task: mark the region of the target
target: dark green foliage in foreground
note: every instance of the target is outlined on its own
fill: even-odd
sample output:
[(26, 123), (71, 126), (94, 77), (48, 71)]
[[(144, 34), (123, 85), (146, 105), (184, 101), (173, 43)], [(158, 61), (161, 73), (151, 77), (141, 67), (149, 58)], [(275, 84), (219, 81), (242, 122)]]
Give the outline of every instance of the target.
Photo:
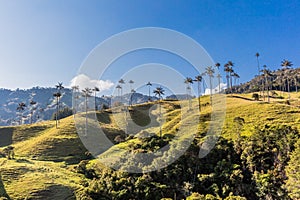
[(286, 187), (288, 191), (289, 196), (294, 199), (300, 199), (300, 140), (298, 140), (296, 144), (296, 148), (291, 155), (291, 156), (290, 160), (286, 169), (286, 174), (288, 179), (286, 182)]
[[(161, 170), (142, 174), (130, 174), (103, 168), (95, 170), (96, 176), (89, 184), (82, 194), (83, 197), (94, 199), (158, 199), (166, 198), (175, 199), (235, 199), (239, 200), (252, 199), (282, 199), (299, 198), (299, 162), (300, 149), (299, 134), (297, 130), (287, 126), (266, 126), (261, 128), (257, 128), (250, 138), (240, 137), (238, 141), (240, 148), (235, 148), (237, 141), (230, 141), (223, 138), (220, 138), (212, 151), (204, 158), (198, 159), (199, 145), (195, 139), (188, 151), (171, 165)], [(143, 145), (136, 145), (131, 147), (134, 153), (151, 149), (156, 149), (164, 145), (168, 142), (167, 138), (152, 137), (147, 139), (149, 141)], [(298, 140), (296, 148), (294, 147)]]

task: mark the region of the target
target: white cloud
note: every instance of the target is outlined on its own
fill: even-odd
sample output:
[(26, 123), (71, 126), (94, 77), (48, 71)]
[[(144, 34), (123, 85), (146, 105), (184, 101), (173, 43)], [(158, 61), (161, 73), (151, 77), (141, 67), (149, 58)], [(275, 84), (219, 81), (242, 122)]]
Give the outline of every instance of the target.
[(91, 79), (87, 76), (83, 74), (79, 74), (79, 75), (75, 77), (71, 80), (71, 84), (70, 85), (71, 87), (76, 85), (80, 87), (80, 89), (87, 88), (91, 88), (97, 87), (101, 90), (99, 91), (103, 91), (111, 89), (114, 85), (110, 80), (95, 80)]
[[(227, 88), (227, 84), (223, 83), (220, 83), (220, 87), (221, 91), (226, 89)], [(212, 92), (212, 94), (218, 93), (219, 92), (218, 89), (219, 91), (219, 86), (218, 86), (214, 88)], [(210, 89), (208, 88), (206, 88), (205, 93), (205, 95), (209, 95), (210, 93)]]

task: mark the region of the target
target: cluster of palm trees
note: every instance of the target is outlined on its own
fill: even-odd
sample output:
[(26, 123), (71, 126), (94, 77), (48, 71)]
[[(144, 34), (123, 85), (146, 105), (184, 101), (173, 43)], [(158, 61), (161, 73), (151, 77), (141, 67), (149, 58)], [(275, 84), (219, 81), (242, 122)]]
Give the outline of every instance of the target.
[[(17, 107), (16, 109), (19, 113), (19, 124), (22, 124), (23, 123), (23, 119), (28, 119), (28, 115), (26, 116), (24, 116), (24, 112), (27, 106), (24, 102), (20, 102)], [(37, 102), (33, 100), (32, 101), (32, 96), (31, 96), (28, 109), (30, 118), (30, 124), (34, 123), (33, 122), (33, 115), (35, 110), (37, 109), (35, 105), (37, 104)]]
[[(190, 110), (192, 106), (191, 96), (192, 98), (191, 85), (195, 82), (197, 82), (198, 98), (198, 108), (201, 112), (201, 96), (202, 92), (201, 88), (203, 88), (203, 93), (207, 87), (210, 92), (210, 103), (212, 106), (212, 97), (213, 93), (220, 93), (224, 92), (232, 94), (233, 92), (233, 86), (237, 86), (237, 81), (240, 77), (234, 70), (234, 63), (230, 61), (224, 64), (224, 71), (226, 75), (226, 83), (227, 87), (225, 91), (221, 88), (222, 80), (221, 82), (222, 77), (219, 71), (221, 64), (217, 63), (213, 66), (209, 66), (205, 68), (205, 72), (199, 74), (193, 78), (187, 77), (183, 80), (186, 85), (186, 99), (189, 99), (188, 106)], [(272, 84), (274, 80), (274, 76), (270, 70), (264, 64), (262, 71), (260, 66), (259, 59), (260, 54), (256, 52), (258, 75), (260, 82), (257, 86), (265, 101), (265, 91), (267, 94), (268, 102), (270, 101), (269, 94), (270, 90), (272, 90)], [(86, 87), (80, 91), (79, 86), (72, 86), (73, 94), (75, 94), (73, 101), (73, 112), (75, 115), (78, 104), (77, 100), (80, 96), (84, 98), (84, 104), (86, 116), (88, 111), (88, 101), (94, 92), (96, 111), (97, 109), (96, 101), (97, 93), (101, 91), (98, 87), (90, 88)], [(290, 100), (290, 84), (292, 80), (296, 85), (296, 91), (298, 90), (297, 87), (298, 80), (297, 76), (294, 76), (294, 80), (291, 79), (289, 68), (293, 65), (292, 62), (284, 59), (281, 63), (283, 79), (281, 79), (281, 91), (287, 91), (289, 95), (288, 99)], [(59, 121), (59, 116), (62, 93), (64, 87), (62, 82), (58, 82), (55, 86), (57, 90), (53, 95), (56, 100), (56, 112), (55, 117), (56, 123), (56, 127), (58, 127)], [(126, 83), (124, 79), (120, 79), (116, 88), (118, 92), (117, 98), (120, 105), (123, 105), (123, 88)], [(161, 86), (154, 88), (153, 93), (158, 97), (160, 103), (165, 90)], [(134, 81), (129, 79), (128, 83), (130, 86), (130, 101), (129, 105), (132, 106), (133, 99), (133, 94), (136, 92), (133, 87)], [(22, 122), (23, 113), (27, 104), (20, 102), (16, 110), (19, 111), (21, 120), (20, 123)], [(148, 88), (148, 101), (152, 101), (151, 94), (152, 83), (149, 82), (144, 85)], [(217, 78), (218, 85), (217, 86), (213, 84), (213, 78)], [(204, 83), (204, 76), (208, 76), (208, 83)], [(30, 104), (32, 108), (36, 103), (36, 102), (32, 100)], [(30, 113), (31, 118), (30, 121), (32, 124), (33, 108)], [(159, 103), (160, 115), (161, 118), (161, 106)], [(204, 86), (208, 84), (208, 87)], [(87, 123), (87, 117), (86, 119), (86, 125)]]
[[(208, 82), (210, 94), (210, 102), (212, 105), (212, 97), (213, 93), (222, 93), (223, 91), (221, 87), (222, 82), (221, 81), (222, 77), (219, 71), (219, 69), (221, 65), (220, 63), (217, 63), (213, 66), (209, 66), (205, 68), (205, 72), (202, 73), (198, 75), (193, 79), (191, 77), (187, 77), (184, 81), (186, 85), (187, 95), (187, 99), (189, 99), (189, 110), (191, 107), (191, 94), (190, 96), (191, 85), (194, 81), (198, 83), (197, 90), (198, 88), (198, 101), (199, 111), (201, 111), (201, 98), (200, 100), (201, 94), (201, 81), (203, 84), (203, 89), (205, 92), (205, 83), (203, 80), (203, 76), (208, 76), (209, 80), (209, 84)], [(240, 77), (233, 69), (234, 64), (232, 61), (228, 61), (228, 62), (224, 64), (224, 70), (226, 74), (227, 85), (227, 89), (226, 92), (232, 94), (233, 90), (232, 89), (233, 85), (237, 84), (236, 79), (237, 81)], [(213, 79), (215, 76), (216, 71), (218, 72), (216, 76), (218, 83), (218, 89), (214, 88)], [(233, 81), (232, 79), (234, 79), (234, 83)]]
[(298, 77), (295, 73), (293, 77), (289, 69), (293, 66), (292, 62), (288, 60), (284, 59), (281, 62), (281, 68), (282, 70), (280, 76), (277, 76), (277, 80), (274, 79), (275, 75), (272, 71), (268, 69), (266, 65), (263, 65), (263, 69), (262, 70), (260, 69), (259, 58), (260, 54), (256, 53), (255, 55), (257, 59), (258, 77), (259, 77), (261, 81), (257, 83), (259, 92), (262, 93), (263, 100), (265, 101), (265, 92), (267, 92), (267, 101), (270, 102), (270, 95), (269, 93), (271, 89), (272, 90), (274, 82), (279, 82), (280, 84), (280, 90), (281, 92), (285, 91), (288, 92), (288, 100), (290, 100), (290, 85), (292, 81), (295, 85), (295, 89), (297, 93), (298, 89)]

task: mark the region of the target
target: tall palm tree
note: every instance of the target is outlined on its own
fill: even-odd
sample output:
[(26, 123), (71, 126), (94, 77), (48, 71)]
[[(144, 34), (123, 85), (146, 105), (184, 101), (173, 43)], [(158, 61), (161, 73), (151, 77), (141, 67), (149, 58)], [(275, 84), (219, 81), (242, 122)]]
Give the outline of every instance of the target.
[(61, 93), (59, 92), (54, 93), (53, 95), (56, 99), (56, 112), (55, 116), (56, 124), (56, 129), (58, 126), (58, 122), (59, 108), (59, 98), (61, 97)]
[(270, 98), (268, 97), (270, 97), (269, 93), (270, 87), (269, 82), (269, 78), (272, 77), (272, 74), (270, 70), (266, 68), (268, 67), (265, 65), (263, 66), (264, 68), (262, 71), (264, 78), (264, 84), (265, 88), (264, 86), (263, 90), (267, 89), (267, 94), (268, 102), (270, 102)]
[(286, 73), (284, 74), (286, 74), (286, 78), (288, 91), (288, 100), (290, 100), (290, 94), (289, 79), (290, 78), (288, 74), (287, 75), (287, 70), (293, 65), (292, 62), (284, 59), (281, 63), (281, 65), (283, 69)]
[(193, 84), (193, 79), (189, 77), (186, 77), (185, 81), (184, 79), (184, 83), (188, 86), (186, 87), (187, 91), (187, 96), (186, 96), (189, 101), (189, 110), (190, 110), (192, 105), (191, 98), (191, 86), (189, 85)]
[(215, 65), (215, 66), (218, 70), (217, 79), (218, 77), (218, 93), (222, 92), (221, 91), (221, 86), (220, 88), (221, 80), (222, 76), (220, 74), (219, 69), (221, 65), (221, 64), (217, 62)]
[(154, 96), (158, 95), (159, 99), (159, 115), (160, 131), (160, 138), (162, 135), (162, 127), (161, 120), (162, 122), (161, 118), (162, 120), (161, 107), (161, 98), (163, 94), (164, 96), (164, 89), (160, 86), (161, 87), (156, 87), (156, 89), (152, 92), (156, 95)]
[(241, 77), (236, 73), (234, 71), (232, 75), (234, 79), (234, 85), (237, 85), (237, 79), (239, 79)]
[(259, 81), (260, 74), (261, 70), (260, 69), (259, 58), (260, 54), (257, 52), (255, 55), (257, 60), (257, 64), (258, 76), (258, 86), (257, 84), (258, 88), (260, 94), (261, 96), (261, 91)]
[(221, 82), (221, 79), (222, 77), (220, 73), (217, 74), (218, 84), (218, 93), (221, 93), (221, 84), (220, 86)]
[(213, 91), (212, 79), (214, 76), (215, 71), (214, 70), (212, 66), (207, 67), (206, 68), (205, 67), (206, 73), (209, 77), (209, 81), (210, 93), (210, 102), (212, 106), (212, 89)]
[(92, 91), (92, 89), (88, 88), (86, 88), (82, 90), (82, 95), (85, 99), (85, 136), (87, 136), (87, 119), (88, 103), (88, 97), (91, 97)]
[[(55, 86), (57, 90), (60, 94), (58, 98), (58, 101), (57, 106), (58, 104), (57, 112), (57, 116), (58, 116), (60, 109), (60, 99), (62, 95), (62, 92), (61, 92), (64, 88), (63, 83), (62, 82), (58, 82), (57, 86), (56, 84)], [(59, 123), (59, 118), (57, 122)]]
[[(121, 85), (117, 85), (116, 88), (118, 91), (118, 97), (120, 100), (121, 101), (121, 100), (120, 93), (121, 95), (120, 91), (122, 90), (122, 86)], [(120, 103), (121, 103), (122, 102), (120, 102)]]
[(97, 112), (97, 107), (96, 98), (97, 92), (101, 91), (100, 90), (99, 88), (95, 86), (92, 90), (93, 92), (94, 90), (94, 95), (95, 105), (95, 109)]
[(232, 77), (234, 72), (233, 68), (234, 64), (232, 61), (228, 61), (228, 67), (229, 65), (228, 69), (230, 81), (230, 88), (231, 94), (231, 96), (233, 91), (232, 90)]
[[(118, 84), (124, 85), (125, 84), (125, 80), (124, 79), (120, 79), (118, 82), (120, 83)], [(121, 87), (120, 91), (121, 89), (121, 103), (123, 100), (123, 96), (122, 98), (123, 94), (123, 87)]]
[(136, 91), (133, 89), (131, 89), (130, 102), (130, 106), (132, 106), (133, 98), (134, 95)]
[(134, 88), (132, 87), (134, 83), (133, 79), (132, 81), (131, 79), (128, 83), (130, 84), (130, 91)]
[(22, 124), (23, 112), (25, 110), (26, 104), (22, 102), (18, 104), (17, 111), (21, 112), (20, 113), (20, 120), (19, 124)]
[(197, 75), (199, 76), (196, 76), (194, 81), (198, 83), (198, 88), (197, 86), (198, 90), (198, 102), (199, 112), (201, 112), (201, 97), (200, 99), (201, 95), (201, 84), (203, 77), (201, 75)]
[(132, 101), (133, 95), (135, 92), (135, 90), (133, 88), (134, 81), (132, 80), (131, 80), (128, 82), (130, 86), (130, 94), (131, 92), (130, 97), (130, 106), (132, 106)]
[(150, 103), (151, 99), (150, 92), (152, 84), (149, 82), (146, 84), (148, 87), (149, 94), (148, 96), (148, 100)]
[(257, 59), (257, 65), (258, 71), (258, 75), (259, 77), (261, 70), (260, 72), (259, 58), (260, 54), (257, 52), (255, 55)]
[(230, 76), (229, 77), (230, 67), (228, 63), (227, 63), (225, 64), (224, 65), (224, 70), (226, 74), (227, 88), (227, 92), (229, 90), (230, 86), (229, 78)]
[(262, 89), (259, 91), (262, 91), (263, 99), (265, 102), (265, 95), (266, 83), (266, 79), (267, 73), (266, 75), (267, 70), (267, 66), (265, 65), (263, 65), (263, 70), (261, 70), (263, 78), (262, 76), (263, 79), (262, 84)]
[(74, 86), (72, 86), (72, 91), (74, 96), (73, 100), (74, 98), (73, 102), (74, 100), (73, 105), (74, 103), (73, 108), (73, 115), (75, 118), (77, 105), (77, 99), (80, 97), (78, 96), (79, 90), (79, 86), (77, 85)]
[(30, 110), (30, 124), (32, 124), (32, 119), (33, 113), (36, 108), (33, 106), (38, 102), (36, 102), (32, 100), (30, 102), (31, 109)]
[(297, 73), (294, 77), (295, 87), (296, 92), (298, 92), (298, 77)]

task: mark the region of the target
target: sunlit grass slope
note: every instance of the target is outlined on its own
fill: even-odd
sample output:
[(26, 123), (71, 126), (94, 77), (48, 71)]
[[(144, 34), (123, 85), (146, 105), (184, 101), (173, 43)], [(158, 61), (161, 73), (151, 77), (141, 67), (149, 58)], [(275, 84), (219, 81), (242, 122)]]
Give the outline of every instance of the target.
[[(54, 121), (43, 122), (31, 125), (25, 125), (10, 127), (0, 127), (0, 144), (11, 145), (15, 147), (16, 160), (9, 160), (0, 157), (0, 196), (8, 196), (12, 199), (74, 199), (78, 191), (83, 188), (82, 184), (87, 180), (81, 175), (74, 172), (74, 164), (79, 163), (80, 160), (87, 159), (86, 153), (86, 149), (77, 135), (73, 116), (61, 120), (57, 129)], [(234, 118), (239, 117), (243, 118), (245, 122), (241, 130), (242, 136), (249, 136), (254, 132), (255, 128), (267, 124), (288, 124), (300, 129), (300, 116), (299, 101), (300, 93), (292, 93), (291, 98), (290, 105), (286, 104), (287, 94), (284, 94), (285, 99), (271, 99), (270, 103), (252, 100), (252, 94), (239, 94), (227, 95), (226, 102), (226, 116), (222, 131), (223, 138), (231, 139), (236, 138), (236, 130)], [(162, 106), (163, 116), (162, 135), (168, 136), (176, 134), (183, 124), (187, 126), (182, 129), (186, 135), (191, 134), (191, 130), (197, 130), (195, 135), (199, 138), (204, 136), (211, 122), (211, 118), (212, 109), (209, 103), (209, 96), (201, 97), (202, 109), (200, 117), (194, 114), (183, 116), (180, 105), (189, 103), (186, 101), (162, 101)], [(134, 144), (142, 142), (137, 137), (150, 136), (154, 134), (159, 135), (159, 122), (154, 116), (158, 114), (159, 108), (152, 103), (147, 104), (137, 105), (129, 109), (130, 123), (134, 123), (140, 125), (128, 130), (128, 134), (134, 134), (136, 137), (121, 141), (117, 141), (118, 145), (108, 150), (113, 152), (116, 147), (123, 149), (128, 149)], [(117, 109), (97, 113), (97, 118), (99, 123), (109, 139), (114, 143), (117, 136), (125, 137), (121, 118), (123, 114)], [(188, 122), (195, 118), (198, 120), (197, 127), (190, 127)], [(193, 98), (192, 105), (192, 109), (198, 110), (198, 100)], [(82, 118), (86, 115), (80, 114)]]

